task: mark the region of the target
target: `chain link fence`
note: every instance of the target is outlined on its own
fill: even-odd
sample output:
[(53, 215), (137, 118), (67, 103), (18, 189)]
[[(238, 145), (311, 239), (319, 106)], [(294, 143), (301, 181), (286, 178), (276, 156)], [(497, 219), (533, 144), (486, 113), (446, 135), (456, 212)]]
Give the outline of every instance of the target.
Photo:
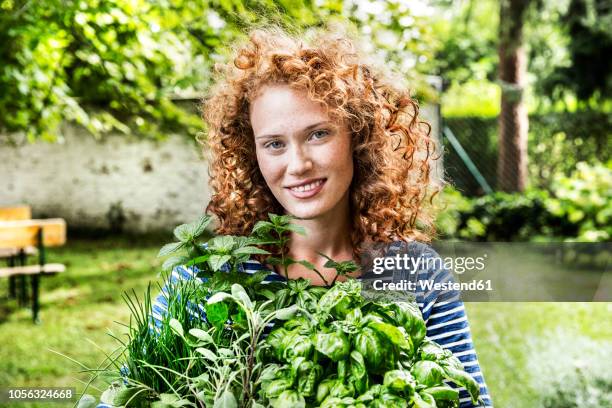
[[(569, 175), (580, 161), (591, 163), (597, 161), (605, 163), (610, 160), (610, 146), (612, 123), (612, 116), (603, 112), (587, 111), (557, 113), (535, 114), (529, 115), (529, 127), (527, 145), (527, 186), (548, 190), (557, 174)], [(499, 117), (441, 117), (441, 134), (444, 146), (444, 166), (447, 179), (461, 192), (470, 196), (483, 195), (499, 189), (504, 183), (498, 177), (499, 137)], [(509, 177), (517, 177), (514, 173)], [(510, 161), (514, 159), (510, 154)]]

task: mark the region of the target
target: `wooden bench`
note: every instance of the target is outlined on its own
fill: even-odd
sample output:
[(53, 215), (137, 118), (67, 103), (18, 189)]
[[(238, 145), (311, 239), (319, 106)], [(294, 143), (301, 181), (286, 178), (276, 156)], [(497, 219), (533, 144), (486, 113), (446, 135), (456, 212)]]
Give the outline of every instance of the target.
[[(0, 248), (0, 259), (7, 259), (8, 266), (12, 267), (19, 263), (23, 265), (25, 264), (27, 256), (36, 255), (37, 253), (36, 247), (29, 246), (25, 248)], [(0, 221), (4, 221), (27, 220), (32, 218), (30, 206), (24, 205), (18, 205), (20, 206), (6, 207), (0, 207)], [(9, 284), (8, 297), (12, 298), (16, 297), (16, 276), (9, 276)], [(22, 289), (22, 293), (25, 292), (25, 278), (21, 277), (20, 280)], [(21, 304), (23, 299), (20, 297), (19, 299)]]
[[(7, 221), (28, 220), (32, 218), (30, 206), (24, 205), (9, 207), (0, 207), (0, 221)], [(28, 255), (35, 255), (37, 251), (35, 246), (29, 246), (25, 248), (0, 248), (0, 259), (4, 259), (12, 257), (19, 256), (21, 251)]]
[[(8, 255), (9, 267), (0, 268), (0, 278), (9, 277), (9, 296), (15, 296), (16, 290), (14, 279), (20, 278), (20, 293), (18, 298), (20, 305), (26, 305), (27, 299), (26, 277), (30, 276), (33, 320), (38, 322), (39, 302), (39, 276), (52, 275), (65, 271), (65, 266), (61, 264), (52, 264), (46, 263), (45, 248), (63, 245), (66, 240), (66, 222), (62, 219), (50, 219), (40, 220), (32, 219), (10, 220), (0, 220), (0, 251)], [(34, 265), (26, 265), (26, 248), (36, 248), (35, 252), (29, 249), (29, 253), (38, 253), (38, 263)]]

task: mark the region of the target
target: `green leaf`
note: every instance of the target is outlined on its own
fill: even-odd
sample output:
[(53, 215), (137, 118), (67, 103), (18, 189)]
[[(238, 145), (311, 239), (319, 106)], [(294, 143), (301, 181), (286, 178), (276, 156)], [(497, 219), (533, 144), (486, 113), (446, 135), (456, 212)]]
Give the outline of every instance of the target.
[(192, 402), (187, 399), (180, 399), (180, 400), (173, 402), (172, 405), (175, 408), (179, 408), (185, 406), (192, 406), (193, 404)]
[(212, 239), (208, 242), (209, 244), (209, 248), (212, 250), (223, 253), (229, 253), (232, 249), (234, 245), (234, 237), (230, 236), (217, 236)]
[(367, 375), (367, 371), (364, 359), (362, 355), (358, 351), (354, 350), (350, 354), (350, 358), (351, 362), (350, 366), (351, 368), (351, 372), (355, 378), (361, 378)]
[(459, 398), (459, 390), (446, 386), (440, 386), (428, 388), (422, 391), (422, 393), (426, 393), (432, 396), (436, 401), (440, 400), (457, 401)]
[(155, 401), (151, 403), (151, 408), (174, 408), (172, 404), (161, 401)]
[[(412, 397), (412, 400), (414, 408), (436, 408), (436, 405), (432, 404), (425, 400), (423, 398), (419, 393), (414, 393)], [(427, 395), (429, 394), (425, 394), (423, 395)]]
[(427, 387), (431, 387), (436, 386), (441, 384), (443, 379), (444, 373), (443, 369), (436, 363), (432, 361), (426, 360), (418, 361), (412, 366), (411, 373), (419, 384), (426, 385)]
[(338, 331), (337, 332), (327, 333), (317, 333), (314, 338), (314, 343), (316, 350), (324, 354), (332, 360), (336, 362), (343, 360), (349, 355), (350, 349), (350, 344), (347, 337), (342, 332)]
[(234, 298), (229, 294), (225, 292), (218, 292), (213, 295), (209, 298), (207, 302), (209, 305), (225, 301), (225, 300)]
[(159, 395), (161, 401), (167, 403), (171, 403), (179, 400), (179, 396), (178, 398), (175, 394), (171, 394), (163, 393)]
[(413, 377), (408, 371), (402, 370), (392, 370), (386, 372), (384, 376), (384, 385), (390, 389), (396, 392), (400, 393), (404, 392), (406, 393), (410, 393), (414, 392), (416, 385), (415, 379)]
[(274, 226), (282, 225), (283, 224), (281, 216), (275, 214), (269, 213), (268, 216), (270, 220)]
[(244, 309), (240, 308), (239, 308), (237, 312), (231, 315), (231, 317), (230, 317), (234, 327), (237, 327), (247, 329), (248, 327), (248, 320), (244, 311)]
[(237, 249), (233, 251), (234, 256), (235, 255), (246, 254), (248, 255), (257, 254), (267, 255), (271, 253), (270, 252), (259, 248), (257, 247), (249, 246), (245, 246)]
[(296, 304), (290, 306), (285, 308), (279, 309), (275, 312), (275, 317), (280, 320), (288, 320), (290, 319), (298, 312), (299, 308)]
[(378, 332), (382, 334), (392, 342), (402, 348), (411, 350), (411, 346), (410, 344), (402, 332), (396, 327), (390, 324), (386, 323), (377, 322), (373, 322), (368, 325)]
[(215, 361), (219, 360), (219, 356), (218, 356), (210, 350), (206, 348), (200, 347), (199, 347), (194, 350), (203, 356), (203, 357), (214, 362)]
[(165, 271), (171, 271), (175, 266), (187, 264), (186, 263), (190, 259), (184, 256), (172, 256), (168, 258), (167, 258), (162, 265), (162, 270)]
[[(138, 405), (136, 400), (140, 400), (140, 397), (144, 398), (145, 394), (143, 391), (145, 389), (141, 387), (130, 387), (128, 388), (124, 388), (119, 391), (115, 396), (113, 400), (112, 405), (119, 407), (125, 405), (129, 400), (132, 407)], [(133, 398), (137, 393), (139, 393), (137, 397)]]
[(176, 242), (174, 243), (170, 243), (163, 246), (160, 250), (157, 256), (159, 257), (163, 257), (180, 250), (186, 245), (182, 242)]
[(247, 309), (251, 309), (253, 308), (253, 304), (251, 300), (245, 290), (241, 285), (237, 284), (233, 284), (231, 288), (231, 292), (233, 297), (237, 300), (244, 304), (244, 305)]
[(79, 400), (76, 408), (95, 408), (97, 404), (96, 402), (96, 398), (89, 394), (83, 394)]
[(191, 266), (205, 262), (211, 257), (211, 254), (207, 254), (192, 259), (187, 261), (186, 266)]
[(207, 343), (213, 343), (213, 339), (211, 335), (207, 332), (203, 330), (195, 328), (193, 328), (189, 330), (189, 334), (190, 334), (198, 339)]
[(235, 396), (229, 391), (227, 390), (216, 400), (215, 400), (213, 408), (237, 408), (238, 406)]
[(211, 221), (211, 217), (208, 215), (203, 215), (196, 221), (189, 224), (189, 232), (194, 239), (202, 235)]
[(218, 350), (218, 354), (224, 358), (229, 359), (229, 358), (233, 358), (235, 357), (235, 353), (230, 349), (226, 348), (219, 348)]
[(268, 289), (263, 289), (259, 291), (260, 295), (264, 296), (266, 299), (271, 300), (275, 300), (276, 298), (276, 294), (272, 291)]
[(160, 400), (153, 403), (152, 406), (154, 405), (159, 408), (165, 408), (174, 407), (174, 404), (180, 401), (180, 398), (174, 394), (171, 394), (163, 393), (159, 395), (160, 399)]
[(339, 288), (339, 286), (336, 286), (326, 292), (320, 299), (318, 303), (319, 309), (324, 312), (330, 312), (332, 308), (333, 308), (338, 304), (344, 300), (348, 295), (347, 293)]
[(189, 224), (183, 224), (176, 227), (173, 232), (175, 237), (180, 241), (185, 243), (186, 242), (187, 242), (194, 238), (191, 234), (191, 229)]
[(305, 408), (305, 402), (304, 397), (299, 394), (298, 392), (290, 390), (286, 390), (279, 395), (277, 399), (273, 400), (271, 406), (274, 408), (289, 408), (287, 407), (296, 408)]
[[(270, 275), (270, 271), (264, 270), (262, 271), (258, 271), (250, 275), (245, 281), (246, 286), (250, 286), (263, 282), (268, 275)], [(265, 294), (265, 290), (261, 289), (263, 290), (259, 290), (259, 294), (261, 294), (265, 296), (269, 299), (271, 298)], [(273, 294), (271, 299), (275, 298)]]
[(278, 265), (282, 265), (283, 262), (281, 258), (275, 257), (271, 257), (266, 260), (268, 264), (273, 265), (271, 266)]
[(113, 383), (103, 392), (100, 398), (100, 402), (107, 404), (113, 405), (115, 399), (118, 394), (124, 387), (116, 384), (118, 383)]
[(443, 375), (447, 378), (452, 381), (456, 384), (462, 386), (466, 388), (470, 395), (473, 403), (476, 404), (480, 393), (480, 389), (479, 385), (473, 377), (465, 371), (461, 370), (448, 366), (444, 367), (444, 371)]
[(273, 224), (268, 221), (258, 221), (254, 226), (252, 230), (252, 234), (269, 231), (269, 230), (273, 228)]
[(220, 270), (222, 266), (226, 264), (232, 257), (229, 255), (219, 255), (215, 254), (210, 256), (208, 260), (208, 262), (213, 272), (216, 272)]
[(184, 337), (184, 332), (183, 328), (181, 324), (177, 319), (173, 318), (169, 320), (169, 325), (173, 331), (181, 337)]

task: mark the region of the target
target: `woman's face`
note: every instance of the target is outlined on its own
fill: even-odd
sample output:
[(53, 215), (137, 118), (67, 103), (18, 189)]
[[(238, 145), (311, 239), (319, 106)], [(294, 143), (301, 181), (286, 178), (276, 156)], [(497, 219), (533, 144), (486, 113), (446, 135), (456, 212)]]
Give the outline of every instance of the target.
[(288, 213), (302, 219), (314, 219), (320, 217), (346, 213), (348, 206), (348, 191), (353, 175), (353, 161), (351, 147), (351, 135), (346, 125), (331, 122), (324, 107), (310, 99), (305, 91), (295, 90), (286, 85), (265, 86), (252, 103), (250, 109), (250, 118), (255, 138), (256, 152), (259, 168), (271, 192)]

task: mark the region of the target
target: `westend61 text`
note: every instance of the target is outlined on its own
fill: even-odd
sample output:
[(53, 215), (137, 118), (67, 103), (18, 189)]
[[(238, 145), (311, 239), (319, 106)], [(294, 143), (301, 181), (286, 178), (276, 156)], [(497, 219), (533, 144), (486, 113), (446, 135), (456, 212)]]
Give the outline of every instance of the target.
[(493, 291), (491, 280), (475, 280), (467, 282), (435, 282), (430, 280), (426, 280), (415, 282), (404, 280), (397, 282), (385, 282), (381, 280), (372, 281), (374, 290), (409, 291), (416, 291), (418, 287), (420, 290), (429, 291), (433, 290), (440, 291)]

